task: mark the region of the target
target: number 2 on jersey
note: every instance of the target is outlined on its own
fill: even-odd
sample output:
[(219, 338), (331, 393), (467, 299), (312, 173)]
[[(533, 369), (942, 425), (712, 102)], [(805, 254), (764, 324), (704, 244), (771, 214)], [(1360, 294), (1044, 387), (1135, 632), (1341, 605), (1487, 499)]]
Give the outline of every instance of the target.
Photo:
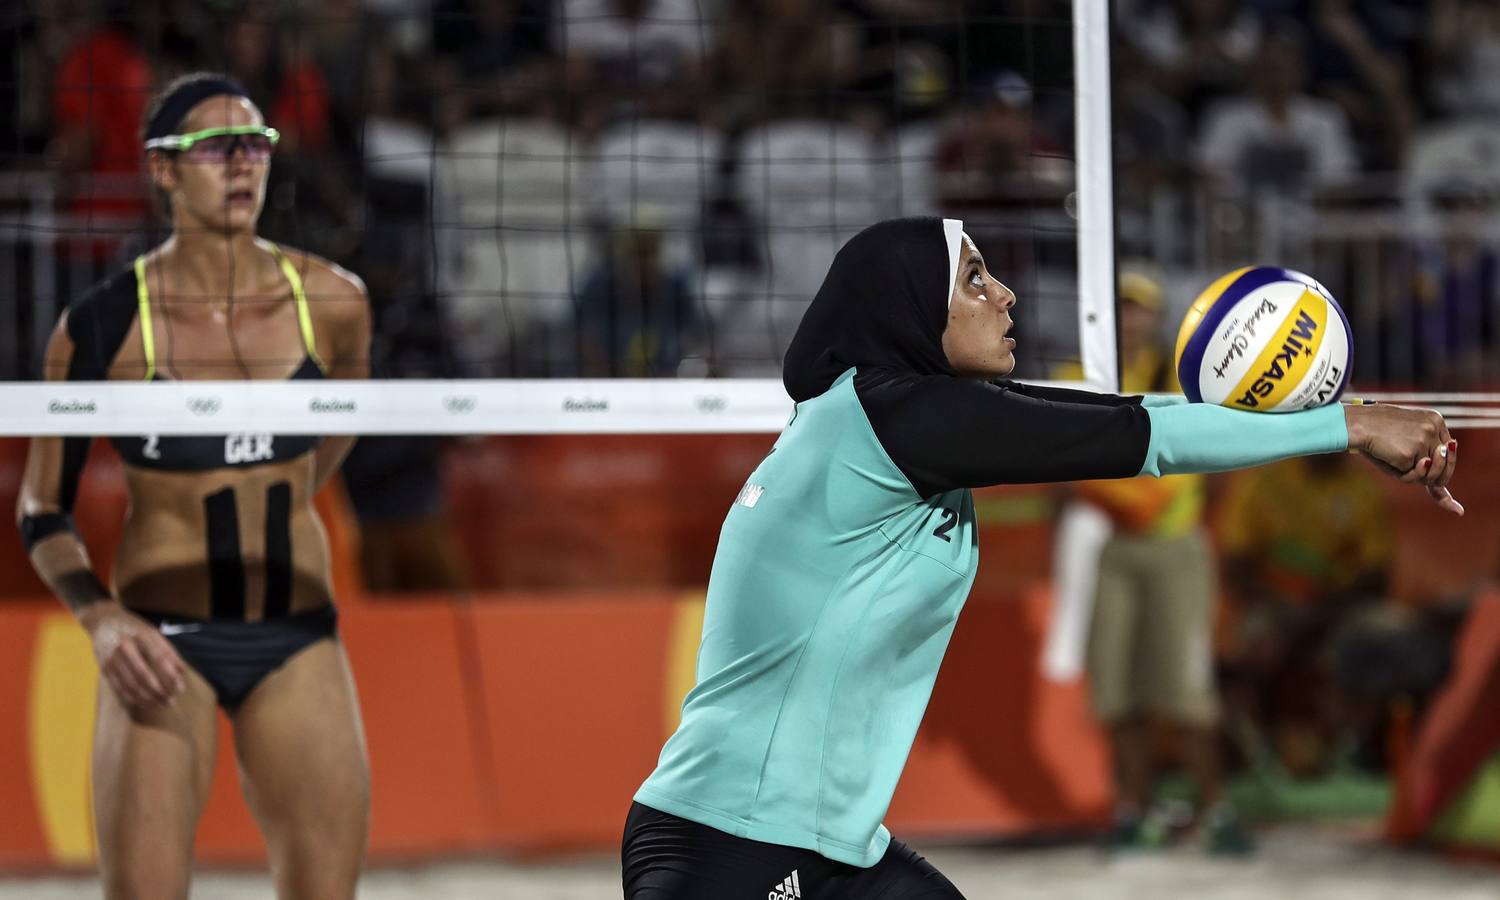
[(933, 535), (947, 542), (951, 542), (951, 537), (949, 533), (957, 523), (958, 513), (952, 509), (942, 508), (941, 511), (945, 520), (934, 530)]

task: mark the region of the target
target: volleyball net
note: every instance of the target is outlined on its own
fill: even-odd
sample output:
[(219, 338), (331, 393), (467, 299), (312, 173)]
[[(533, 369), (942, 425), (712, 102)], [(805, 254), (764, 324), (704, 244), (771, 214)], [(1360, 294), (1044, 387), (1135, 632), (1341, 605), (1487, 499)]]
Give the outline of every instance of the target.
[[(365, 433), (778, 430), (791, 406), (779, 384), (780, 359), (838, 247), (864, 226), (897, 215), (961, 217), (995, 273), (1017, 292), (1020, 372), (1111, 388), (1116, 381), (1109, 129), (1109, 24), (1104, 6), (1092, 2), (950, 3), (878, 13), (819, 2), (781, 9), (691, 0), (618, 5), (595, 0), (484, 5), (440, 3), (418, 13), (397, 5), (250, 6), (171, 23), (123, 5), (61, 24), (77, 44), (32, 93), (51, 104), (51, 136), (45, 141), (17, 130), (0, 230), (12, 293), (0, 302), (3, 433), (110, 433), (266, 430)], [(136, 128), (151, 87), (192, 69), (224, 70), (241, 79), (283, 138), (272, 165), (261, 234), (345, 264), (369, 285), (374, 316), (373, 383), (34, 384), (49, 334), (66, 304), (166, 236), (165, 221), (151, 211)], [(184, 348), (157, 347), (165, 371)]]
[[(1393, 339), (1363, 270), (1313, 240), (1238, 248), (1221, 257), (1190, 252), (1192, 222), (1141, 216), (1138, 73), (1112, 71), (1119, 30), (1108, 5), (1084, 0), (934, 3), (922, 8), (820, 3), (773, 6), (692, 0), (615, 4), (599, 0), (524, 0), (492, 7), (451, 0), (423, 8), (398, 3), (207, 7), (195, 18), (169, 22), (126, 4), (102, 4), (99, 15), (61, 11), (42, 22), (64, 50), (32, 70), (21, 39), (11, 80), (16, 120), (0, 193), (0, 276), (13, 287), (0, 300), (0, 434), (160, 432), (474, 433), (776, 431), (791, 407), (778, 381), (781, 357), (839, 245), (867, 224), (896, 215), (961, 217), (996, 275), (1016, 291), (1017, 377), (1116, 389), (1119, 380), (1116, 274), (1143, 261), (1166, 289), (1156, 329), (1164, 339), (1199, 286), (1245, 261), (1296, 265), (1320, 277), (1350, 308), (1356, 340), (1356, 386), (1463, 387), (1485, 381), (1423, 380), (1432, 363)], [(165, 221), (151, 209), (137, 127), (152, 87), (192, 69), (224, 70), (241, 79), (284, 139), (272, 164), (261, 234), (343, 264), (369, 285), (374, 321), (370, 384), (322, 382), (35, 383), (48, 337), (65, 305), (165, 237)], [(1465, 427), (1490, 423), (1494, 394), (1403, 393), (1406, 402), (1438, 403)], [(161, 347), (166, 372), (187, 350)], [(25, 13), (10, 13), (17, 35), (33, 25)]]

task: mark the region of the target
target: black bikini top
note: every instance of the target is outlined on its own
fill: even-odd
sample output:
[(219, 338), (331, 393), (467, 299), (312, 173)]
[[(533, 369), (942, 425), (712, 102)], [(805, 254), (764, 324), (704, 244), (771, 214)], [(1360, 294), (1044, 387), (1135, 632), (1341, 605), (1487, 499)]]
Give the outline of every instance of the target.
[[(214, 436), (167, 436), (115, 437), (110, 440), (126, 463), (143, 468), (170, 471), (203, 471), (229, 467), (240, 467), (289, 461), (313, 450), (322, 442), (322, 437), (307, 435), (281, 435), (254, 432)], [(292, 289), (306, 356), (291, 380), (320, 379), (326, 377), (326, 367), (317, 353), (310, 312), (300, 274), (276, 245), (271, 243), (270, 248)], [(145, 270), (145, 256), (140, 256), (134, 262), (138, 315), (146, 364), (145, 381), (169, 381), (157, 372), (149, 294)]]

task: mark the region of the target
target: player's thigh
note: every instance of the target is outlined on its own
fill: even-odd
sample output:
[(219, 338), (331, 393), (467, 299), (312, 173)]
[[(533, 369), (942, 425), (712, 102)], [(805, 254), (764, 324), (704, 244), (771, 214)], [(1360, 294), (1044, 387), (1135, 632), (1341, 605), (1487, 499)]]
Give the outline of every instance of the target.
[(107, 898), (186, 897), (195, 830), (210, 789), (216, 750), (216, 701), (213, 691), (196, 671), (189, 670), (184, 677), (185, 688), (172, 705), (132, 710), (123, 705), (106, 683), (100, 684), (93, 748), (93, 804), (102, 878)]
[(327, 888), (294, 890), (293, 896), (339, 894), (352, 888), (362, 862), (367, 838), (369, 810), (369, 769), (354, 683), (341, 643), (327, 637), (300, 650), (256, 686), (234, 714), (236, 749), (247, 801), (266, 837), (279, 890), (287, 897), (286, 884), (314, 881)]
[(951, 881), (923, 857), (902, 842), (893, 839), (881, 861), (870, 869), (858, 871), (851, 879), (843, 895), (851, 900), (964, 900), (963, 895)]

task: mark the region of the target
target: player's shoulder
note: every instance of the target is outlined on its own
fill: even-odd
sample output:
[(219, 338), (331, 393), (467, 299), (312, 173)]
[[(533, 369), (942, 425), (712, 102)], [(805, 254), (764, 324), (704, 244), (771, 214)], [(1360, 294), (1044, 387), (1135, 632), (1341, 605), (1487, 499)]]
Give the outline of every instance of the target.
[(68, 303), (67, 312), (80, 311), (95, 313), (108, 308), (127, 306), (133, 311), (136, 304), (137, 282), (133, 266), (123, 265), (115, 268)]
[(368, 292), (362, 279), (354, 272), (332, 261), (313, 253), (295, 247), (281, 246), (281, 251), (299, 274), (313, 313), (321, 324), (332, 327), (353, 326), (369, 317)]
[(108, 274), (70, 302), (64, 311), (62, 320), (76, 343), (80, 331), (113, 330), (127, 325), (137, 312), (137, 282), (134, 270), (129, 266), (122, 266)]
[(346, 299), (367, 297), (367, 290), (363, 281), (356, 273), (334, 262), (309, 251), (281, 244), (279, 248), (300, 274), (309, 295), (316, 294), (339, 297)]
[[(55, 353), (71, 358), (71, 369), (76, 377), (91, 380), (103, 379), (109, 364), (121, 346), (137, 314), (137, 279), (132, 267), (122, 266), (97, 282), (67, 305), (55, 328), (53, 341), (49, 341), (48, 366), (61, 364), (61, 357), (53, 359)], [(59, 342), (62, 335), (66, 336), (67, 342)]]

